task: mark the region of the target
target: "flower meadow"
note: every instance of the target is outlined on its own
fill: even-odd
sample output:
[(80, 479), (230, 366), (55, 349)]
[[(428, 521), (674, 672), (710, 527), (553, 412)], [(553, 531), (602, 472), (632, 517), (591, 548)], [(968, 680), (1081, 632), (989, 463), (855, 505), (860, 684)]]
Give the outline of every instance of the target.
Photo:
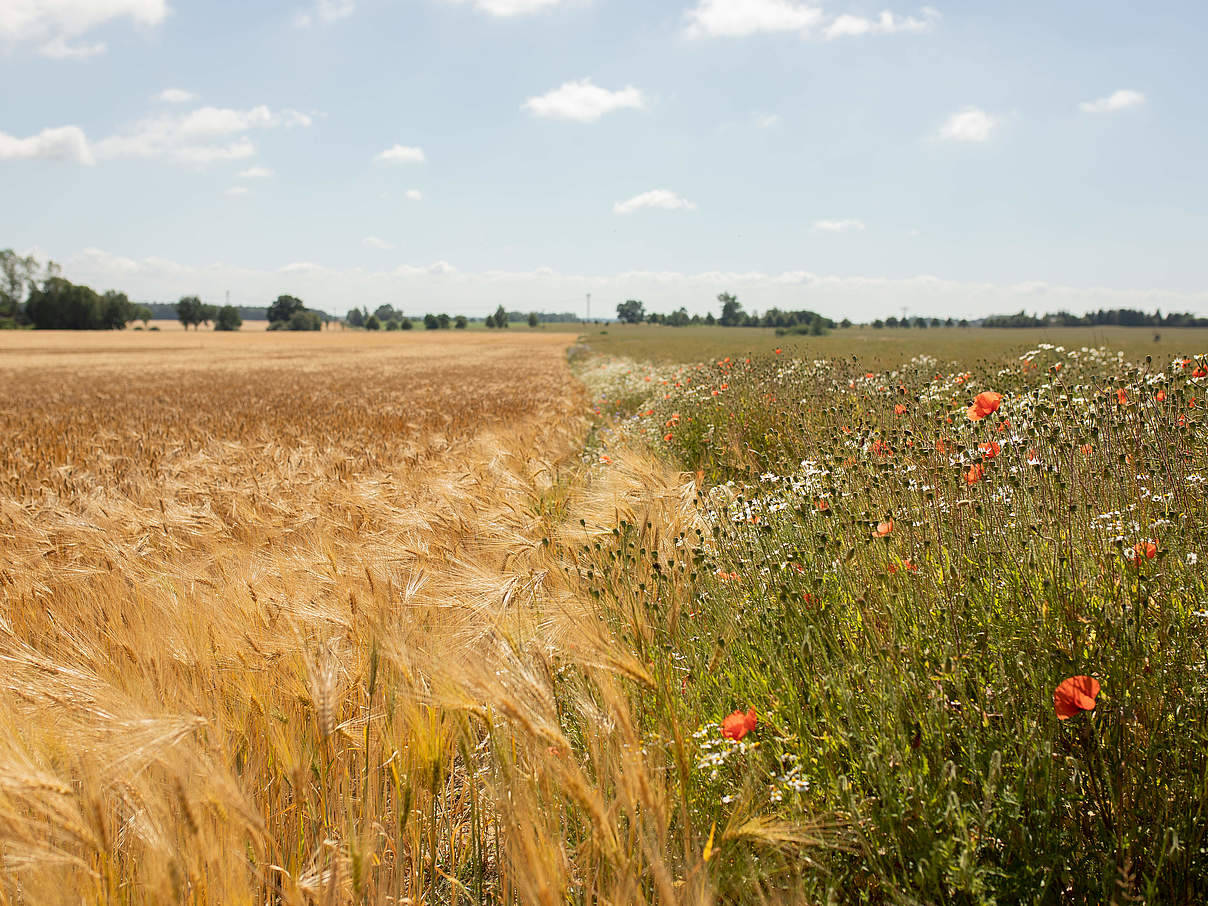
[(1205, 359), (1191, 355), (1131, 362), (1109, 348), (1040, 346), (968, 362), (920, 354), (890, 369), (865, 367), (854, 356), (814, 358), (793, 349), (658, 367), (580, 353), (599, 426), (589, 458), (604, 473), (627, 446), (650, 449), (693, 478), (697, 523), (677, 536), (672, 562), (659, 561), (658, 524), (622, 522), (609, 550), (616, 564), (591, 578), (601, 613), (649, 664), (659, 682), (641, 698), (642, 725), (684, 777), (682, 818), (708, 837), (707, 865), (723, 902), (1015, 903), (1198, 902), (1208, 888), (1208, 594), (1202, 557), (1208, 535)]
[[(1133, 360), (1113, 349), (1054, 344), (1007, 353), (939, 330), (902, 356), (896, 339), (772, 339), (763, 353), (718, 352), (681, 328), (658, 356), (653, 329), (595, 337), (641, 339), (651, 356), (613, 355), (550, 333), (200, 334), (184, 347), (168, 333), (10, 331), (0, 339), (0, 378), (16, 389), (0, 420), (0, 896), (2, 904), (510, 904), (1192, 903), (1206, 890), (1206, 755), (1205, 360), (1192, 355)], [(710, 344), (754, 334), (718, 328)]]

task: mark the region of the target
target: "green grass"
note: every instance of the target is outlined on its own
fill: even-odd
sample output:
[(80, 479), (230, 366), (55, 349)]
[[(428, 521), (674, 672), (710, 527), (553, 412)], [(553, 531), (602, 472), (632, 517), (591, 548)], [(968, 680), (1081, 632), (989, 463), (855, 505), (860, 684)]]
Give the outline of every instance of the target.
[[(668, 764), (689, 760), (686, 818), (702, 837), (715, 827), (720, 841), (711, 868), (726, 902), (789, 900), (885, 903), (1194, 903), (1208, 886), (1208, 545), (1206, 384), (1168, 353), (1208, 351), (1208, 332), (1102, 330), (853, 330), (791, 343), (762, 330), (613, 328), (584, 338), (594, 352), (654, 361), (701, 362), (693, 367), (633, 366), (600, 394), (599, 410), (618, 416), (602, 437), (642, 443), (702, 477), (701, 533), (683, 538), (682, 561), (652, 563), (658, 526), (624, 525), (592, 589), (621, 636), (635, 641), (659, 683), (642, 701), (646, 732), (666, 745)], [(1095, 708), (1062, 722), (1054, 713), (1053, 689), (1073, 675), (1094, 675), (1103, 685)], [(787, 833), (743, 834), (752, 815), (809, 831), (827, 845), (802, 850)], [(759, 727), (739, 743), (721, 738), (718, 723), (729, 711), (755, 708)], [(1001, 410), (976, 423), (964, 411), (983, 389), (1004, 394)], [(667, 727), (700, 728), (683, 757)], [(876, 538), (875, 527), (892, 518), (893, 531)], [(1134, 553), (1152, 539), (1158, 556)], [(1111, 350), (1078, 352), (1100, 342)]]
[(786, 354), (808, 358), (857, 356), (865, 365), (888, 368), (915, 355), (926, 354), (946, 359), (957, 358), (971, 366), (979, 361), (1020, 353), (1045, 342), (1072, 348), (1106, 346), (1123, 351), (1129, 359), (1141, 359), (1146, 355), (1162, 357), (1208, 350), (1208, 329), (1097, 328), (1003, 329), (972, 328), (886, 329), (861, 328), (838, 329), (823, 337), (777, 336), (773, 329), (696, 326), (677, 328), (652, 325), (608, 324), (582, 331), (582, 339), (595, 353), (627, 357), (638, 361), (662, 364), (771, 353), (778, 346)]

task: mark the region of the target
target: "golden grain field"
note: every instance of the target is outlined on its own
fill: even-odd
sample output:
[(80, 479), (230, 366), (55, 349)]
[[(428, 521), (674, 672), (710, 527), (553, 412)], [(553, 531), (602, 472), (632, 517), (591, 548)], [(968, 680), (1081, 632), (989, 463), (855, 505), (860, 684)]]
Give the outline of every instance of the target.
[[(572, 501), (565, 478), (583, 438), (585, 402), (565, 363), (568, 335), (171, 334), (10, 332), (0, 337), (0, 667), (0, 903), (246, 903), (561, 902), (573, 889), (633, 902), (652, 875), (668, 901), (679, 895), (663, 865), (667, 805), (653, 786), (615, 676), (641, 677), (577, 601), (577, 583), (557, 565), (562, 535), (617, 518), (616, 494), (606, 488), (595, 501)], [(585, 710), (580, 719), (609, 727), (578, 761), (564, 757), (567, 701)], [(646, 476), (645, 506), (680, 507), (679, 489)], [(582, 670), (556, 706), (553, 690), (570, 651)]]

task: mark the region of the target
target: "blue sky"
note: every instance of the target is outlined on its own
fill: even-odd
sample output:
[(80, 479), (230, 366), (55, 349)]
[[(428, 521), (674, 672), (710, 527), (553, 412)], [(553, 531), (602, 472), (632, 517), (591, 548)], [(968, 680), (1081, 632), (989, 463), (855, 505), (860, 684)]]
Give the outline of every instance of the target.
[(258, 305), (287, 290), (330, 312), (388, 301), (409, 311), (579, 310), (588, 291), (598, 314), (630, 296), (657, 310), (708, 311), (718, 291), (734, 290), (750, 309), (807, 307), (860, 319), (909, 311), (939, 316), (1124, 305), (1208, 313), (1208, 118), (1203, 117), (1208, 4), (1063, 0), (885, 5), (854, 0), (303, 0), (287, 3), (167, 0), (0, 0), (0, 187), (0, 245), (56, 259), (70, 278), (160, 302), (188, 293)]

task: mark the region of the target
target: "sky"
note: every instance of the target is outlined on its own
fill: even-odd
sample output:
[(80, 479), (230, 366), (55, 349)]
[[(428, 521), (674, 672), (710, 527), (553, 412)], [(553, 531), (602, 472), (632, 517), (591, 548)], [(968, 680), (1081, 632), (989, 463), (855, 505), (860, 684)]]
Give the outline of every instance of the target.
[(0, 0), (0, 245), (60, 262), (65, 277), (145, 301), (173, 301), (186, 293), (251, 307), (288, 292), (332, 314), (389, 303), (406, 312), (573, 311), (605, 316), (623, 299), (640, 298), (650, 311), (718, 311), (717, 293), (735, 292), (748, 310), (807, 308), (859, 321), (899, 314), (968, 317), (1000, 312), (1129, 307), (1208, 314), (1208, 55), (1208, 3), (1104, 0), (935, 1), (791, 0)]

